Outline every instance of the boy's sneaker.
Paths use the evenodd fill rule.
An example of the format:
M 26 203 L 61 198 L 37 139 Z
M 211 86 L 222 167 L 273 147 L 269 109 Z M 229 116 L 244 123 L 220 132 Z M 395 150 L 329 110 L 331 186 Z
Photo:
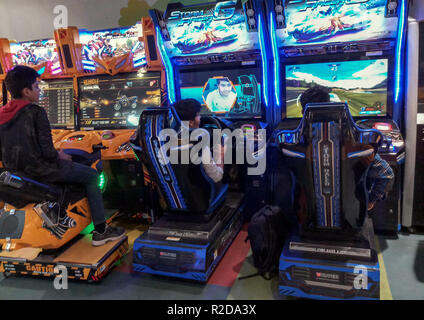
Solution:
M 100 233 L 96 231 L 93 231 L 92 241 L 92 245 L 95 246 L 99 246 L 103 245 L 108 242 L 111 241 L 117 240 L 125 236 L 125 229 L 120 227 L 115 228 L 108 225 L 106 225 L 104 233 Z

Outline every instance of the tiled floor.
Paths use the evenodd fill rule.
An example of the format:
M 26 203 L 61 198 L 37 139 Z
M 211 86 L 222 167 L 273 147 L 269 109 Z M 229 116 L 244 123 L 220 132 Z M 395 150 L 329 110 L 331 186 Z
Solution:
M 29 299 L 33 300 L 64 299 L 153 299 L 157 300 L 166 299 L 178 300 L 182 299 L 193 300 L 223 299 L 236 300 L 240 299 L 247 300 L 275 300 L 294 299 L 285 297 L 279 295 L 277 278 L 268 281 L 259 276 L 243 279 L 238 278 L 255 273 L 249 243 L 244 241 L 247 235 L 246 225 L 239 234 L 211 277 L 206 285 L 188 281 L 141 274 L 134 274 L 131 269 L 132 251 L 124 259 L 100 284 L 91 284 L 80 282 L 69 282 L 67 290 L 56 290 L 53 286 L 53 280 L 12 276 L 7 278 L 0 274 L 0 300 L 9 299 Z M 424 299 L 424 235 L 414 234 L 410 235 L 400 234 L 396 240 L 379 236 L 380 258 L 380 265 L 383 265 L 381 272 L 381 299 Z M 134 240 L 142 231 L 130 231 L 130 249 Z

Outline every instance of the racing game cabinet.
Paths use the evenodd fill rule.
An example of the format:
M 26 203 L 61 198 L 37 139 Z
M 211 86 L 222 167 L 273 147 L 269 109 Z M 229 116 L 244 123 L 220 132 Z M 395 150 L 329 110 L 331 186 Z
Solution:
M 165 214 L 151 226 L 149 230 L 136 240 L 134 244 L 134 270 L 141 272 L 195 280 L 205 282 L 208 278 L 241 228 L 240 207 L 242 194 L 227 192 L 228 185 L 220 183 L 214 183 L 205 173 L 201 164 L 195 164 L 190 161 L 174 163 L 167 162 L 168 154 L 162 147 L 167 141 L 159 137 L 163 129 L 171 129 L 175 130 L 178 143 L 170 147 L 179 154 L 185 150 L 191 151 L 194 145 L 188 141 L 182 142 L 181 132 L 189 129 L 184 127 L 173 108 L 153 108 L 144 110 L 141 116 L 137 136 L 138 141 L 133 142 L 134 151 L 146 166 L 155 185 L 162 198 L 162 208 Z M 205 139 L 209 137 L 206 130 L 200 129 L 201 139 Z
M 304 116 L 296 130 L 282 130 L 276 134 L 283 155 L 289 158 L 290 168 L 294 174 L 297 186 L 295 210 L 297 214 L 298 226 L 286 243 L 280 257 L 279 288 L 281 294 L 320 299 L 379 299 L 379 266 L 374 241 L 374 235 L 372 222 L 367 213 L 368 194 L 366 184 L 366 176 L 382 139 L 380 131 L 369 129 L 361 129 L 355 124 L 346 103 L 307 104 Z

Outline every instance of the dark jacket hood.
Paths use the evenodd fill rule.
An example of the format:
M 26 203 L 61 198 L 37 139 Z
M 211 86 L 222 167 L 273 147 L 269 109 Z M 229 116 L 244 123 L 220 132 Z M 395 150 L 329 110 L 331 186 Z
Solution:
M 0 125 L 2 125 L 8 122 L 13 119 L 17 112 L 23 108 L 31 103 L 30 101 L 21 99 L 14 99 L 4 106 L 0 108 Z

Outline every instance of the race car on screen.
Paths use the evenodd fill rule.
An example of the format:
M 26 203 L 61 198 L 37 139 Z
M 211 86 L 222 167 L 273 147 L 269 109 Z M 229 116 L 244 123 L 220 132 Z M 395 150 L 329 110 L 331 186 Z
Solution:
M 178 48 L 183 53 L 191 53 L 202 50 L 233 41 L 237 39 L 237 34 L 231 31 L 231 29 L 224 25 L 220 25 L 211 30 L 197 30 L 197 32 L 189 33 L 180 37 L 175 41 L 174 46 Z

